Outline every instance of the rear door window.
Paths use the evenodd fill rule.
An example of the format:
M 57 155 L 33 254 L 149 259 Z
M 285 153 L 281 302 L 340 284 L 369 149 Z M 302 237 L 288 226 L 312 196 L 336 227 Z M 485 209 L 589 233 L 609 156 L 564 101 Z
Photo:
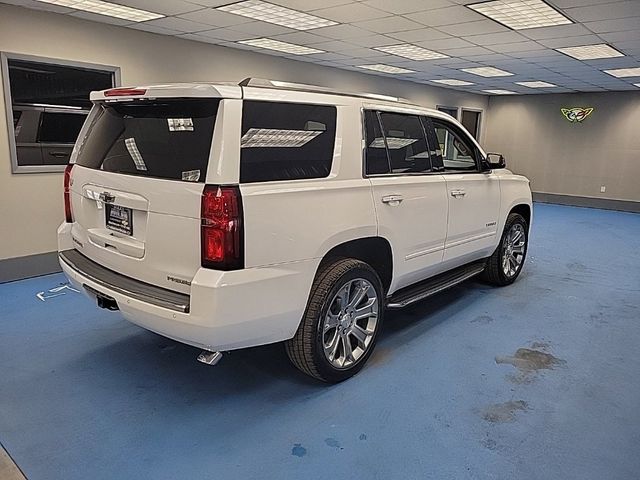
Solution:
M 38 141 L 42 143 L 74 144 L 77 138 L 81 128 L 86 118 L 86 114 L 76 113 L 55 113 L 46 111 L 42 113 Z
M 336 108 L 333 106 L 255 101 L 244 101 L 241 138 L 240 181 L 246 183 L 319 178 L 327 177 L 331 171 L 336 132 Z
M 85 167 L 123 174 L 196 182 L 205 182 L 216 116 L 219 103 L 218 99 L 158 99 L 153 101 L 142 100 L 101 104 L 97 106 L 99 110 L 80 146 L 76 163 Z

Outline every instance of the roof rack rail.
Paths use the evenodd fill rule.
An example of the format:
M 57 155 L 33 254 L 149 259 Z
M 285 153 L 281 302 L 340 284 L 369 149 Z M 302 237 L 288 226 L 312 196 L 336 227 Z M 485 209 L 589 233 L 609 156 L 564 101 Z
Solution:
M 242 87 L 252 87 L 269 88 L 283 90 L 293 90 L 307 92 L 323 93 L 344 96 L 349 96 L 404 103 L 413 103 L 405 98 L 381 94 L 367 93 L 357 93 L 338 91 L 328 87 L 282 81 L 248 77 L 237 84 Z

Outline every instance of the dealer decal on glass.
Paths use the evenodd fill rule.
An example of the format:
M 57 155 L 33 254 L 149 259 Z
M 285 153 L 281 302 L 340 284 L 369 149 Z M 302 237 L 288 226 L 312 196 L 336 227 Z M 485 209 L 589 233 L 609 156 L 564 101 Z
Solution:
M 588 107 L 590 108 L 577 107 L 572 108 L 561 108 L 561 112 L 568 121 L 572 123 L 581 123 L 594 112 L 594 108 Z

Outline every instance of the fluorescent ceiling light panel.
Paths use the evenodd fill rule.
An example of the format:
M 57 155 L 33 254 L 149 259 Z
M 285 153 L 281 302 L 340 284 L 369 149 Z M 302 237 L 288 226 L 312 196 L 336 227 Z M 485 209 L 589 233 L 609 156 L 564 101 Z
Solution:
M 391 150 L 395 150 L 405 148 L 410 145 L 418 141 L 418 139 L 405 138 L 391 137 L 386 137 L 386 144 L 387 148 Z M 381 137 L 376 137 L 370 145 L 370 148 L 385 148 L 385 139 Z
M 494 89 L 489 89 L 487 90 L 483 90 L 483 92 L 488 93 L 494 95 L 510 95 L 517 94 L 517 92 L 509 91 L 510 90 Z
M 625 68 L 608 70 L 604 70 L 604 72 L 617 78 L 640 77 L 640 70 L 639 66 L 634 68 Z
M 431 80 L 431 82 L 448 85 L 453 86 L 468 86 L 473 85 L 475 84 L 471 82 L 454 79 L 440 79 L 436 80 Z
M 415 73 L 415 71 L 398 67 L 382 64 L 373 64 L 369 65 L 361 65 L 356 67 L 385 73 L 394 74 L 400 74 Z
M 395 45 L 376 47 L 374 49 L 383 52 L 417 61 L 426 60 L 449 58 L 449 56 L 411 44 L 398 44 L 400 45 Z
M 493 67 L 476 67 L 472 68 L 461 69 L 464 72 L 484 77 L 498 77 L 511 76 L 515 74 L 509 72 Z
M 543 27 L 571 24 L 573 23 L 570 19 L 563 15 L 548 4 L 541 0 L 497 0 L 467 5 L 468 7 L 481 14 L 514 30 L 520 30 Z
M 248 40 L 238 41 L 237 43 L 256 47 L 266 49 L 297 55 L 307 55 L 312 54 L 325 53 L 325 51 L 294 44 L 266 38 L 257 38 Z
M 590 60 L 623 57 L 624 54 L 607 44 L 596 44 L 592 45 L 588 45 L 571 47 L 558 48 L 557 51 L 579 60 Z
M 542 81 L 527 81 L 525 82 L 514 82 L 517 84 L 525 87 L 532 88 L 550 88 L 557 87 L 557 85 Z
M 294 10 L 284 7 L 259 0 L 248 0 L 217 7 L 218 10 L 270 23 L 299 30 L 309 30 L 322 27 L 337 25 L 337 22 Z
M 117 18 L 134 22 L 141 22 L 166 17 L 164 15 L 126 6 L 98 0 L 36 0 L 42 3 L 50 4 L 67 7 L 79 10 L 93 13 Z

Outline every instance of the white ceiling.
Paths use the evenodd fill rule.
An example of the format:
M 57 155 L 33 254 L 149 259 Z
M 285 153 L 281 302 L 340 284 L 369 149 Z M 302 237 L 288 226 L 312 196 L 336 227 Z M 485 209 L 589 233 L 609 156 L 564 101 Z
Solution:
M 591 92 L 604 91 L 637 90 L 640 77 L 619 79 L 603 72 L 608 69 L 640 67 L 640 0 L 546 0 L 550 4 L 575 22 L 573 24 L 514 31 L 464 6 L 481 0 L 272 0 L 273 3 L 335 21 L 339 25 L 300 31 L 216 10 L 213 8 L 235 2 L 227 0 L 110 0 L 116 3 L 166 15 L 165 18 L 136 23 L 30 0 L 0 0 L 5 3 L 52 11 L 73 16 L 176 37 L 306 61 L 338 68 L 441 86 L 430 81 L 440 79 L 455 79 L 473 82 L 473 86 L 445 87 L 480 93 L 486 89 L 504 89 L 523 94 L 581 91 Z M 625 53 L 624 57 L 587 61 L 580 61 L 553 50 L 557 48 L 606 43 Z M 264 37 L 323 50 L 327 53 L 305 55 L 290 55 L 240 44 L 235 42 Z M 410 43 L 445 54 L 451 58 L 415 61 L 384 53 L 372 47 Z M 482 66 L 496 67 L 516 74 L 508 77 L 483 78 L 460 70 Z M 392 75 L 360 69 L 357 65 L 379 63 L 414 70 L 411 74 Z M 555 84 L 558 88 L 532 89 L 514 82 L 543 81 Z

